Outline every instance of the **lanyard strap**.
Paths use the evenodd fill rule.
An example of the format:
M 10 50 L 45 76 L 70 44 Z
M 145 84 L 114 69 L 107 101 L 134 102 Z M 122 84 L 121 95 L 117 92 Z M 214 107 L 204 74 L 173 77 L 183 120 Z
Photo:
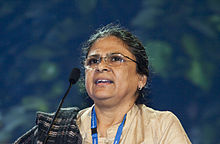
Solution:
M 98 144 L 98 140 L 97 127 L 97 121 L 96 116 L 95 109 L 93 106 L 91 117 L 91 124 L 92 138 L 93 144 Z M 120 139 L 122 132 L 123 128 L 126 118 L 127 113 L 126 115 L 125 113 L 125 115 L 122 122 L 119 126 L 115 137 L 114 142 L 113 144 L 119 144 Z

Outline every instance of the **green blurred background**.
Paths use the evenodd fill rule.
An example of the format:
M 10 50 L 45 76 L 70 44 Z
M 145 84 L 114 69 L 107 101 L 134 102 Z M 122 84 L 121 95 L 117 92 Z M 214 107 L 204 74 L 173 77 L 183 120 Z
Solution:
M 35 115 L 36 111 L 54 112 L 68 85 L 68 79 L 70 71 L 74 67 L 81 67 L 80 63 L 81 49 L 82 43 L 93 33 L 95 29 L 112 22 L 116 22 L 127 28 L 139 37 L 144 44 L 149 57 L 152 69 L 152 75 L 151 92 L 148 98 L 149 103 L 147 105 L 159 110 L 170 110 L 178 116 L 193 144 L 220 144 L 220 102 L 220 93 L 219 86 L 220 78 L 219 74 L 220 58 L 220 0 L 214 0 L 131 0 L 38 0 L 34 1 L 26 0 L 0 0 L 0 117 L 0 143 L 3 144 L 12 142 L 35 124 Z M 81 91 L 81 85 L 74 86 L 69 95 L 65 101 L 64 107 L 72 106 L 85 107 L 85 99 Z

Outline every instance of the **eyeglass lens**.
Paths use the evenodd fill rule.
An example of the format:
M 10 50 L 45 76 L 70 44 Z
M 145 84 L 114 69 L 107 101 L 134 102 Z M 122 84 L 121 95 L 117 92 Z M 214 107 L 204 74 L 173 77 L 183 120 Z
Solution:
M 93 56 L 92 56 L 86 59 L 85 64 L 86 67 L 89 67 L 94 68 L 95 67 L 104 60 L 108 65 L 113 66 L 118 66 L 122 63 L 125 62 L 124 56 L 120 54 L 112 54 L 110 55 L 105 56 L 107 57 Z

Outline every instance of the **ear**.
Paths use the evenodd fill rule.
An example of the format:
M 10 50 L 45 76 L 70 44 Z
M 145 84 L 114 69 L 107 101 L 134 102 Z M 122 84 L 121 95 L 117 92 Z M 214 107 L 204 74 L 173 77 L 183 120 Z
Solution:
M 147 81 L 147 76 L 145 75 L 139 75 L 138 78 L 139 78 L 138 87 L 141 89 L 146 85 Z

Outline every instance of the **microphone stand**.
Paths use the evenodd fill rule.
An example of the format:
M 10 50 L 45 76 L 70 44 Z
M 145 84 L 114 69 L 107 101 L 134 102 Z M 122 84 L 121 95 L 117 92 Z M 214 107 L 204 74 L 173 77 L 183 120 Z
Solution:
M 69 92 L 71 88 L 73 83 L 72 82 L 71 80 L 68 88 L 65 94 L 60 102 L 55 114 L 52 121 L 50 126 L 48 130 L 46 135 L 47 135 L 43 143 L 44 144 L 46 144 L 48 140 L 49 136 L 49 133 L 52 127 L 59 112 L 61 108 L 65 98 Z

